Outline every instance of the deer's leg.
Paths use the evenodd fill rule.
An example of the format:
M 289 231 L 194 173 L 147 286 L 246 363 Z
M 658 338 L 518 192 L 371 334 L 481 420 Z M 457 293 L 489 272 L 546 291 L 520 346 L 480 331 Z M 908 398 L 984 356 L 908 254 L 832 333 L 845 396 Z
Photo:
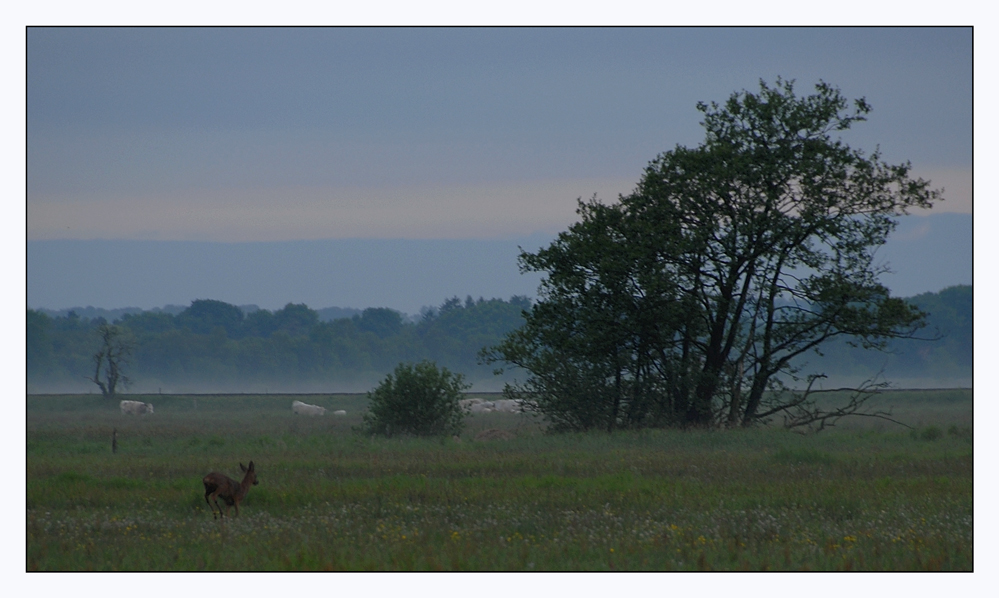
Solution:
M 218 516 L 221 517 L 222 515 L 222 510 L 218 503 L 217 499 L 218 491 L 214 491 L 211 496 L 214 507 L 218 509 Z M 217 519 L 216 514 L 214 509 L 212 511 L 213 519 Z

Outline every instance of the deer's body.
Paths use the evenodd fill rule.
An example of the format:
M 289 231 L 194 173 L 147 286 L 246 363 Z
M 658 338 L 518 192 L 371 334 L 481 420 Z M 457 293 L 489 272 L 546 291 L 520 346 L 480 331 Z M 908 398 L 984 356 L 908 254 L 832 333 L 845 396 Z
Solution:
M 214 519 L 216 518 L 215 509 L 217 507 L 220 518 L 224 516 L 221 508 L 217 502 L 220 497 L 226 504 L 225 514 L 228 514 L 229 508 L 235 506 L 237 517 L 239 513 L 239 504 L 247 494 L 251 485 L 257 485 L 258 481 L 256 477 L 253 461 L 250 461 L 248 469 L 240 463 L 240 468 L 245 474 L 242 481 L 238 482 L 221 473 L 214 472 L 210 473 L 203 478 L 205 489 L 205 499 L 212 511 Z

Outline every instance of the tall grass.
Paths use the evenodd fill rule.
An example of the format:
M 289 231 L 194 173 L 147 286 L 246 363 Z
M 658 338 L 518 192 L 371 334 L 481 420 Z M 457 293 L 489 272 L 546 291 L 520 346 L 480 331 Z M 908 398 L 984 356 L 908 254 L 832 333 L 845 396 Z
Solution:
M 930 401 L 923 407 L 945 417 L 911 423 L 950 431 L 936 435 L 867 426 L 803 436 L 776 429 L 718 431 L 672 431 L 547 435 L 527 417 L 510 414 L 472 415 L 464 439 L 369 438 L 350 431 L 360 420 L 364 396 L 308 397 L 307 402 L 349 411 L 347 417 L 304 418 L 290 414 L 291 396 L 145 397 L 157 407 L 152 416 L 125 417 L 100 397 L 29 397 L 27 429 L 27 561 L 29 570 L 881 570 L 971 570 L 973 561 L 973 444 L 967 417 L 968 401 Z M 201 476 L 213 469 L 237 477 L 239 463 L 254 460 L 260 482 L 243 501 L 240 518 L 214 522 L 204 500 Z M 475 430 L 500 427 L 516 434 L 512 441 L 473 442 Z M 119 452 L 111 454 L 111 429 L 117 429 Z

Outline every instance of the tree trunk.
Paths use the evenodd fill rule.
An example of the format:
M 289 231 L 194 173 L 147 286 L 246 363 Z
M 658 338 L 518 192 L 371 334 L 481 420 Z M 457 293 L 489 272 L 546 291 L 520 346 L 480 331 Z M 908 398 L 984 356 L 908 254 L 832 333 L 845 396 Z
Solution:
M 728 416 L 728 427 L 734 427 L 739 419 L 739 412 L 741 405 L 741 392 L 743 373 L 743 361 L 740 357 L 734 369 L 733 382 L 731 392 L 731 398 Z
M 755 423 L 755 417 L 766 388 L 766 383 L 769 377 L 761 369 L 754 378 L 753 383 L 742 418 L 742 427 L 748 427 Z
M 613 407 L 610 419 L 608 423 L 608 433 L 612 433 L 615 426 L 619 411 L 621 399 L 621 371 L 620 366 L 617 366 L 615 374 L 615 391 Z

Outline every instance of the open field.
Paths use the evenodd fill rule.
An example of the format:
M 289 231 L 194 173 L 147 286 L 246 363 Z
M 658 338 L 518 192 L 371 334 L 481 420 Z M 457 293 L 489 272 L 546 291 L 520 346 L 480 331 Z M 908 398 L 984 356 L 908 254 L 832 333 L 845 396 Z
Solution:
M 972 391 L 897 391 L 878 398 L 914 430 L 875 420 L 849 422 L 817 435 L 803 436 L 778 429 L 719 431 L 656 431 L 547 435 L 529 417 L 511 414 L 472 415 L 461 439 L 380 439 L 354 433 L 366 404 L 364 395 L 133 396 L 156 405 L 152 416 L 122 416 L 114 403 L 95 395 L 27 396 L 27 565 L 29 570 L 519 570 L 971 570 L 973 565 L 973 500 Z M 202 476 L 213 469 L 235 477 L 250 459 L 255 462 L 260 484 L 251 489 L 238 519 L 214 522 L 203 496 Z M 348 411 L 348 416 L 307 418 L 290 413 L 292 399 Z M 513 440 L 474 441 L 476 433 L 493 427 L 509 431 Z M 111 454 L 112 429 L 117 429 L 118 453 Z

